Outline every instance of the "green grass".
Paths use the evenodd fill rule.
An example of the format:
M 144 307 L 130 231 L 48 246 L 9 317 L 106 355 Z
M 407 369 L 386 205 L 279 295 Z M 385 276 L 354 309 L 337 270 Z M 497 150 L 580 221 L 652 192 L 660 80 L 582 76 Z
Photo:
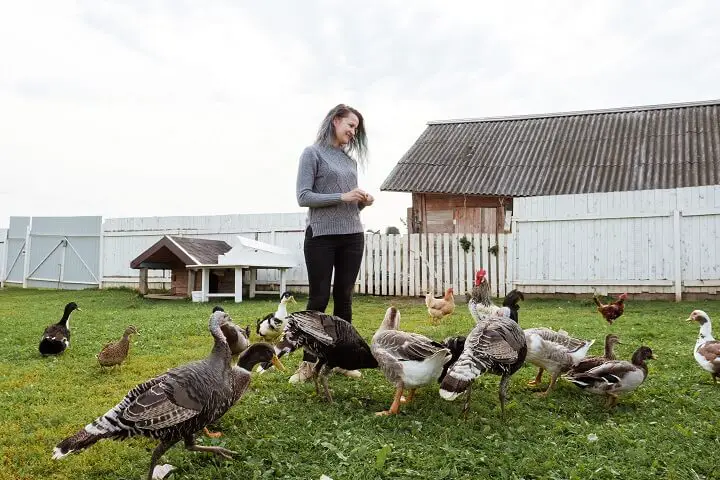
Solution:
M 219 444 L 240 452 L 232 462 L 174 447 L 161 460 L 176 466 L 175 479 L 247 479 L 280 478 L 319 479 L 323 473 L 334 479 L 497 479 L 718 478 L 719 388 L 691 357 L 698 327 L 681 321 L 695 308 L 703 308 L 712 316 L 720 311 L 719 301 L 683 302 L 629 301 L 625 315 L 609 328 L 589 301 L 530 300 L 521 304 L 521 325 L 563 328 L 577 336 L 597 339 L 589 354 L 600 354 L 605 333 L 613 331 L 622 338 L 616 352 L 625 359 L 642 343 L 652 346 L 659 359 L 649 362 L 649 378 L 637 391 L 622 398 L 614 412 L 603 409 L 603 399 L 585 393 L 562 379 L 549 398 L 537 398 L 527 384 L 536 370 L 526 365 L 512 379 L 506 422 L 501 419 L 497 397 L 498 377 L 489 374 L 478 379 L 467 422 L 460 415 L 463 398 L 449 403 L 439 397 L 437 387 L 428 387 L 397 417 L 375 417 L 374 412 L 388 408 L 394 390 L 377 371 L 366 371 L 360 380 L 334 375 L 329 381 L 336 402 L 328 406 L 317 397 L 311 384 L 291 385 L 286 381 L 300 360 L 300 351 L 283 360 L 289 371 L 254 375 L 251 389 L 213 428 L 224 431 L 222 439 L 198 438 L 203 444 Z M 9 289 L 0 292 L 0 450 L 3 456 L 0 479 L 144 479 L 155 442 L 143 438 L 100 442 L 87 450 L 57 462 L 50 459 L 54 445 L 112 407 L 134 385 L 179 364 L 206 356 L 212 343 L 206 327 L 211 304 L 144 300 L 128 290 L 67 292 Z M 369 340 L 391 301 L 402 311 L 402 328 L 438 338 L 468 332 L 472 322 L 464 303 L 438 327 L 430 326 L 422 299 L 355 297 L 355 323 L 362 335 Z M 76 301 L 83 310 L 71 316 L 72 347 L 59 358 L 41 358 L 36 347 L 45 326 L 58 320 L 66 302 Z M 118 338 L 127 324 L 138 326 L 142 336 L 134 337 L 128 361 L 121 369 L 102 373 L 94 357 L 104 343 Z M 238 324 L 244 325 L 275 309 L 274 298 L 223 304 Z

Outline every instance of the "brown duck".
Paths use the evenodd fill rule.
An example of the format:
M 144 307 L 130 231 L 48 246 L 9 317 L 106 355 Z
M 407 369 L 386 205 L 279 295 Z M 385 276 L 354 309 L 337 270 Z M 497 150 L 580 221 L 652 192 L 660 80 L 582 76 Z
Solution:
M 130 340 L 130 335 L 134 334 L 139 335 L 138 331 L 133 325 L 129 325 L 125 330 L 122 338 L 116 342 L 111 342 L 105 345 L 97 356 L 96 356 L 101 367 L 112 367 L 121 365 L 126 359 L 129 352 Z

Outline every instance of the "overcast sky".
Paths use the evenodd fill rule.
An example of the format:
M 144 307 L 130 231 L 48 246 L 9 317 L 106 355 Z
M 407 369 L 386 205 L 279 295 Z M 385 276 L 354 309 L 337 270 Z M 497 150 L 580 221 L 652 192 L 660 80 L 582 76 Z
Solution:
M 380 184 L 430 120 L 564 111 L 714 99 L 720 96 L 720 1 L 631 1 L 374 1 L 351 2 L 296 0 L 237 1 L 207 0 L 129 1 L 0 0 L 0 227 L 7 227 L 10 216 L 101 215 L 107 217 L 296 212 L 295 183 L 299 154 L 313 139 L 319 123 L 329 108 L 342 101 L 359 109 L 366 118 L 371 161 L 359 184 L 376 196 L 376 204 L 361 214 L 368 229 L 398 225 L 412 201 L 409 194 L 379 193 Z

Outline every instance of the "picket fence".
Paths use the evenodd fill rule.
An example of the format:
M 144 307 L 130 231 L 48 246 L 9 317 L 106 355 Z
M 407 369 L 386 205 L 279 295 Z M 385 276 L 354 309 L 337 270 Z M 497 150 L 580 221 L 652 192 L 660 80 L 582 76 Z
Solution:
M 357 293 L 388 296 L 422 296 L 429 292 L 438 296 L 444 293 L 447 288 L 452 287 L 456 296 L 471 292 L 476 271 L 482 267 L 487 271 L 493 292 L 497 296 L 504 296 L 509 289 L 510 275 L 508 248 L 511 244 L 509 234 L 481 234 L 477 233 L 457 234 L 416 234 L 402 235 L 370 234 L 366 235 L 365 250 L 356 287 Z

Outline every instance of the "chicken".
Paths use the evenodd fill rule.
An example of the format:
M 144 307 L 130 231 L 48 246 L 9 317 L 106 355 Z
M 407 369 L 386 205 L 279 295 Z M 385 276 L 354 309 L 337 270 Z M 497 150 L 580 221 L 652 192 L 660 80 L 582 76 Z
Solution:
M 436 324 L 444 317 L 453 313 L 455 309 L 454 294 L 453 288 L 451 287 L 447 289 L 447 290 L 443 298 L 434 298 L 431 292 L 426 293 L 425 302 L 428 312 L 431 317 L 432 321 Z
M 627 297 L 627 293 L 621 293 L 615 302 L 608 304 L 602 304 L 595 295 L 593 299 L 597 306 L 597 309 L 611 326 L 613 322 L 624 313 L 624 301 Z

